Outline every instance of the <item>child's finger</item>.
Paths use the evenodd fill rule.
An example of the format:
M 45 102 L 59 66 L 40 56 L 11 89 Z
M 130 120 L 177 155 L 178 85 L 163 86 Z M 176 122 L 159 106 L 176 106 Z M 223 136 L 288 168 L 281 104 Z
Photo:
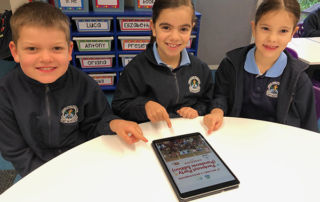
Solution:
M 167 124 L 170 129 L 172 126 L 169 116 L 166 112 L 163 116 L 163 117 Z
M 133 138 L 129 136 L 124 132 L 118 132 L 117 135 L 121 137 L 127 144 L 133 144 L 134 142 L 135 141 L 131 139 Z
M 131 134 L 131 136 L 129 137 L 136 139 L 141 140 L 145 142 L 149 142 L 148 141 L 144 136 L 142 131 L 138 124 L 134 124 L 132 128 L 128 128 L 130 129 L 126 131 L 127 134 Z
M 144 137 L 143 134 L 142 134 L 138 132 L 134 132 L 136 133 L 132 133 L 132 137 L 133 136 L 136 138 L 145 142 L 148 142 L 147 138 Z
M 221 120 L 222 121 L 218 121 L 215 125 L 214 130 L 213 128 L 214 131 L 219 129 L 221 126 L 223 121 Z
M 211 134 L 214 130 L 214 125 L 210 125 L 212 126 L 208 127 L 208 134 Z

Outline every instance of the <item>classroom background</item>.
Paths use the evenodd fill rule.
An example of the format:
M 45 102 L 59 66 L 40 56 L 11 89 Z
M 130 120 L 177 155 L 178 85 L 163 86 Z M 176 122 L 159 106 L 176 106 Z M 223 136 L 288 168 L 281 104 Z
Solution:
M 196 11 L 202 14 L 201 20 L 198 53 L 198 57 L 209 65 L 212 70 L 213 75 L 220 62 L 225 55 L 226 52 L 237 47 L 248 45 L 252 41 L 250 21 L 253 19 L 256 8 L 262 0 L 196 0 Z M 11 164 L 3 159 L 0 153 L 0 194 L 15 182 L 19 180 L 19 176 L 17 176 Z M 302 7 L 302 15 L 301 22 L 306 16 L 307 11 L 312 10 L 312 5 L 320 4 L 318 0 L 300 0 Z M 24 0 L 1 0 L 0 5 L 0 13 L 2 13 L 6 10 L 11 10 L 11 5 L 15 4 L 19 4 L 20 1 L 26 1 Z M 9 61 L 1 61 L 0 68 L 12 65 Z M 106 93 L 109 102 L 112 98 L 112 90 Z M 125 0 L 126 3 L 133 0 Z

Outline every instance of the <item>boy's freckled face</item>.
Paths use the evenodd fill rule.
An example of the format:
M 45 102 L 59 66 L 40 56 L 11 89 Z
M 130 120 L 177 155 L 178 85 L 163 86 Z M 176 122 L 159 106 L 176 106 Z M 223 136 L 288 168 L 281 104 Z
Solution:
M 16 45 L 12 41 L 9 46 L 15 61 L 16 62 L 20 63 L 21 68 L 26 75 L 31 78 L 45 84 L 54 82 L 64 74 L 67 70 L 70 60 L 71 62 L 72 56 L 71 57 L 73 45 L 72 42 L 68 43 L 66 39 L 66 35 L 63 31 L 56 28 L 50 28 L 27 26 L 25 26 L 20 29 L 19 38 Z
M 288 43 L 290 42 L 292 37 L 294 33 L 294 15 L 284 10 L 279 10 L 277 11 L 271 11 L 263 15 L 257 23 L 256 25 L 252 21 L 252 29 L 253 35 L 255 39 L 255 44 L 257 48 L 255 53 L 257 57 L 264 58 L 268 58 L 272 60 L 276 60 L 280 55 L 282 51 L 286 48 Z

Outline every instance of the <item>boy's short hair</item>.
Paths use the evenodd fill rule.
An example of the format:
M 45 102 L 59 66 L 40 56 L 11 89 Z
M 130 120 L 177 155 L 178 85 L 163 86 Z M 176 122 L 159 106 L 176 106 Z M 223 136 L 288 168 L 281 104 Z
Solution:
M 42 2 L 30 2 L 32 3 L 27 3 L 21 6 L 15 11 L 10 20 L 10 24 L 12 31 L 12 40 L 16 45 L 19 38 L 19 33 L 20 29 L 24 26 L 36 26 L 48 28 L 57 28 L 65 33 L 67 42 L 70 42 L 70 24 L 69 19 L 62 11 L 55 7 L 50 4 Z

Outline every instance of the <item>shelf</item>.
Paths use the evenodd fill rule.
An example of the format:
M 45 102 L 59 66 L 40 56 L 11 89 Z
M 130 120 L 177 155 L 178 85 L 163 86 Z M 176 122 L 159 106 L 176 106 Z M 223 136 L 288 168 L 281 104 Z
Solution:
M 108 90 L 109 91 L 117 89 L 116 88 L 116 86 L 100 86 L 102 90 Z
M 107 68 L 81 68 L 82 71 L 87 72 L 96 72 L 94 73 L 101 72 L 119 72 L 123 71 L 124 68 L 123 67 L 119 67 L 111 68 L 105 67 Z
M 113 37 L 113 40 L 111 42 L 111 51 L 79 51 L 75 40 L 74 50 L 72 56 L 72 64 L 87 73 L 116 73 L 114 80 L 114 85 L 110 86 L 101 86 L 101 89 L 107 91 L 115 90 L 118 79 L 119 81 L 120 73 L 125 69 L 122 65 L 121 57 L 118 55 L 136 55 L 142 52 L 142 50 L 137 51 L 133 50 L 122 50 L 121 45 L 121 40 L 117 37 L 124 36 L 151 36 L 152 32 L 150 31 L 121 31 L 118 17 L 152 17 L 152 11 L 144 11 L 126 10 L 123 12 L 108 12 L 102 13 L 98 12 L 80 13 L 65 13 L 70 18 L 71 26 L 71 32 L 70 30 L 71 39 L 74 37 Z M 92 31 L 78 31 L 76 22 L 71 17 L 112 17 L 109 22 L 109 27 L 108 31 L 102 31 L 98 30 Z M 115 55 L 112 62 L 113 66 L 104 68 L 81 68 L 79 59 L 75 57 L 78 55 Z M 191 34 L 195 36 L 193 40 L 191 48 L 188 48 L 187 51 L 197 55 L 198 47 L 198 43 L 200 27 L 201 14 L 196 11 L 197 22 Z M 101 59 L 94 58 L 92 59 L 88 58 L 86 60 L 93 64 L 97 61 L 94 60 L 102 60 L 102 62 L 106 62 Z M 91 26 L 84 24 L 81 25 L 84 26 L 85 30 Z M 93 21 L 88 23 L 94 23 L 98 21 Z M 88 43 L 92 43 L 94 41 L 88 41 Z M 99 26 L 102 28 L 102 25 Z
M 73 54 L 76 55 L 115 55 L 116 53 L 116 51 L 74 51 Z

